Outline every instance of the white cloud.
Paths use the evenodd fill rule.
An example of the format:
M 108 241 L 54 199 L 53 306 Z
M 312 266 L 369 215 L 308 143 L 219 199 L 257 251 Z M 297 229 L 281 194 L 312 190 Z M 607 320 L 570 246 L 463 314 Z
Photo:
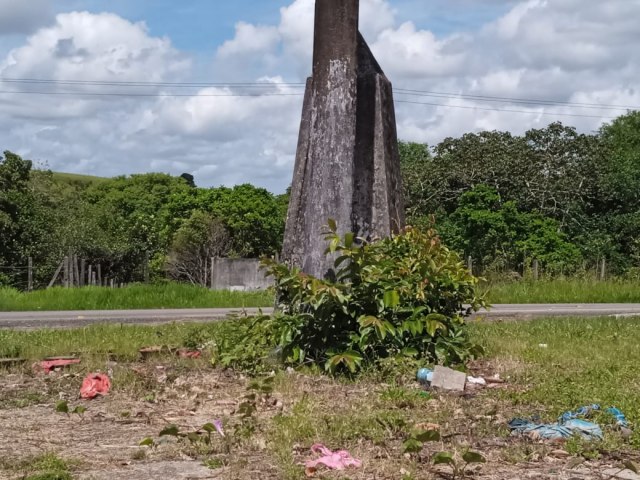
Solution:
M 440 33 L 399 14 L 423 4 L 414 0 L 361 0 L 361 29 L 396 90 L 398 129 L 401 139 L 435 143 L 446 137 L 484 129 L 502 129 L 518 133 L 559 119 L 584 131 L 594 131 L 605 119 L 625 112 L 556 104 L 545 106 L 508 101 L 490 102 L 434 93 L 410 96 L 397 91 L 402 87 L 416 90 L 595 104 L 640 105 L 637 79 L 640 75 L 640 30 L 635 26 L 640 12 L 640 0 L 527 0 L 483 0 L 505 14 L 471 30 Z M 271 82 L 270 96 L 243 96 L 254 90 L 236 87 L 212 87 L 178 91 L 197 93 L 199 97 L 80 97 L 74 96 L 0 95 L 0 149 L 9 148 L 35 159 L 46 160 L 55 169 L 108 175 L 155 170 L 194 173 L 197 184 L 210 185 L 251 182 L 282 192 L 290 181 L 300 117 L 302 90 L 287 83 L 303 82 L 311 70 L 314 0 L 294 0 L 280 11 L 280 20 L 273 24 L 251 24 L 238 18 L 234 36 L 219 45 L 213 61 L 211 82 Z M 0 76 L 107 81 L 188 81 L 205 68 L 193 68 L 189 58 L 172 46 L 170 39 L 151 36 L 144 23 L 132 23 L 113 14 L 63 13 L 0 60 Z M 1 84 L 2 89 L 55 89 L 61 91 L 121 91 L 121 87 L 52 86 Z M 448 0 L 457 10 L 478 6 L 470 0 Z M 174 89 L 144 87 L 144 93 L 174 93 Z M 585 115 L 581 117 L 543 115 L 548 112 Z M 8 2 L 0 0 L 0 14 Z

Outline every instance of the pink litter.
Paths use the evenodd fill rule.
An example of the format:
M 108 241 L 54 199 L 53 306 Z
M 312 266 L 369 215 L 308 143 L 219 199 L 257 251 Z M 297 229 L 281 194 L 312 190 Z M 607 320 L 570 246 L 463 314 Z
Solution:
M 34 364 L 34 368 L 42 369 L 47 375 L 58 368 L 61 368 L 66 366 L 80 363 L 80 359 L 53 359 L 49 360 L 43 360 Z
M 321 457 L 315 460 L 309 460 L 305 463 L 306 473 L 309 477 L 314 474 L 319 466 L 322 465 L 332 470 L 344 470 L 351 467 L 359 468 L 363 465 L 361 461 L 352 457 L 350 453 L 344 450 L 333 452 L 323 445 L 319 444 L 314 444 L 311 448 L 312 452 L 322 455 Z
M 80 392 L 81 397 L 85 399 L 93 399 L 100 395 L 107 395 L 111 387 L 111 383 L 109 377 L 103 374 L 97 374 L 89 374 L 84 380 L 81 387 Z

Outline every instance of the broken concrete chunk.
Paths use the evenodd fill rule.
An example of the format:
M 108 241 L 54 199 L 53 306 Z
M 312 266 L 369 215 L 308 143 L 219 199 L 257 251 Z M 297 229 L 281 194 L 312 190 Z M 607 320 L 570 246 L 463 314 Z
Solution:
M 434 388 L 453 391 L 464 391 L 467 379 L 466 373 L 456 371 L 446 367 L 436 366 L 434 370 L 433 379 L 430 385 Z
M 606 479 L 607 478 L 625 480 L 640 480 L 640 476 L 634 472 L 630 470 L 625 469 L 613 468 L 614 469 L 605 470 L 603 473 Z

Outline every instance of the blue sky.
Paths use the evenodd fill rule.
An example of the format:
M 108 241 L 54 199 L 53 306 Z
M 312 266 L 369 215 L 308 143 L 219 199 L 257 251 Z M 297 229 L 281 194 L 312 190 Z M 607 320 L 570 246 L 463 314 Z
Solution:
M 72 10 L 86 10 L 96 14 L 105 11 L 115 13 L 132 21 L 145 21 L 153 36 L 169 36 L 177 48 L 199 54 L 207 54 L 214 51 L 222 43 L 233 36 L 236 23 L 240 21 L 257 24 L 274 24 L 278 22 L 281 8 L 290 4 L 291 0 L 190 0 L 181 2 L 172 0 L 60 0 L 55 3 L 56 12 L 66 12 Z M 445 35 L 455 31 L 472 30 L 507 11 L 511 2 L 503 0 L 392 0 L 388 3 L 396 10 L 398 22 L 413 21 L 418 27 L 428 29 L 439 35 Z
M 313 0 L 0 0 L 0 103 L 0 151 L 8 149 L 57 170 L 106 176 L 153 171 L 194 174 L 200 186 L 251 182 L 280 193 L 289 185 L 296 149 L 303 92 L 286 82 L 302 82 L 311 71 Z M 640 57 L 639 0 L 366 0 L 361 0 L 361 29 L 379 62 L 394 85 L 399 138 L 433 145 L 445 138 L 485 130 L 503 130 L 518 134 L 559 120 L 589 133 L 622 112 L 584 108 L 578 104 L 640 105 Z M 131 81 L 178 82 L 269 82 L 281 94 L 246 97 L 236 85 L 188 89 L 195 97 L 170 96 L 177 88 L 143 88 L 144 98 L 88 97 L 63 80 L 94 82 Z M 21 91 L 36 88 L 26 82 L 11 83 L 11 79 L 56 79 L 61 85 L 38 86 L 43 96 Z M 504 97 L 566 102 L 555 106 L 508 101 Z M 82 86 L 101 96 L 117 87 Z M 401 92 L 402 87 L 422 93 Z

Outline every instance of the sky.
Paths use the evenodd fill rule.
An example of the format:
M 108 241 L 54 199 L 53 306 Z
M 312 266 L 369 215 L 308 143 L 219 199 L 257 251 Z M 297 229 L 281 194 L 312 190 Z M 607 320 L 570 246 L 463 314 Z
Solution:
M 154 171 L 175 174 L 192 173 L 199 187 L 251 183 L 280 194 L 291 182 L 302 103 L 302 83 L 311 72 L 313 0 L 191 0 L 187 2 L 157 0 L 0 0 L 0 151 L 9 150 L 55 171 L 110 176 Z M 360 29 L 394 87 L 399 139 L 433 145 L 447 137 L 485 130 L 507 130 L 517 134 L 558 121 L 589 133 L 630 109 L 640 108 L 640 28 L 640 0 L 361 0 Z

